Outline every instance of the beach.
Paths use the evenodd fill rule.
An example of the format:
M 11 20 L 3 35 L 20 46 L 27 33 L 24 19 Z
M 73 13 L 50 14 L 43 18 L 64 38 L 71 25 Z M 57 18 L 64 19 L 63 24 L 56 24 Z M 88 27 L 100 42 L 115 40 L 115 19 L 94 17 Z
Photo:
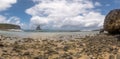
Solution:
M 120 59 L 120 0 L 0 0 L 0 59 Z
M 31 33 L 31 37 L 30 34 L 25 36 L 26 37 L 21 37 L 17 35 L 15 36 L 12 35 L 14 34 L 7 35 L 4 33 L 0 34 L 0 58 L 3 59 L 120 59 L 120 40 L 119 42 L 120 37 L 119 35 L 115 35 L 99 34 L 97 33 L 93 35 L 84 35 L 82 37 L 80 32 L 79 34 L 77 33 L 71 32 L 71 34 L 69 33 L 64 34 L 62 33 L 56 33 L 58 34 L 50 33 L 42 33 L 42 36 L 39 32 L 39 34 Z M 10 33 L 9 31 L 8 33 Z

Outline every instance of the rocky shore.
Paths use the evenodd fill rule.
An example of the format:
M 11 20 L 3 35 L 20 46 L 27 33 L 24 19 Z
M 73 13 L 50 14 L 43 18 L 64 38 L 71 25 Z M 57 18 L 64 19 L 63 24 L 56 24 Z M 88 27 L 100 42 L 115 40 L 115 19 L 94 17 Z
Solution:
M 75 38 L 74 36 L 74 39 L 70 39 L 62 40 L 60 39 L 61 37 L 58 38 L 58 40 L 53 40 L 48 38 L 44 39 L 40 39 L 26 38 L 20 39 L 16 37 L 9 37 L 1 35 L 0 36 L 0 59 L 120 59 L 120 35 L 114 35 L 114 36 L 112 35 L 98 34 L 94 36 L 87 36 L 84 38 Z

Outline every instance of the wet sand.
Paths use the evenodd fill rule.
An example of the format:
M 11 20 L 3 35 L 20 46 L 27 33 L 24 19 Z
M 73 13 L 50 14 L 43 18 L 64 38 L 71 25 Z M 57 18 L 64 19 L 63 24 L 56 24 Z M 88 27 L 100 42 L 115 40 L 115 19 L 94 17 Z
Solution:
M 91 36 L 87 36 L 83 38 L 80 37 L 75 35 L 71 36 L 64 36 L 66 35 L 54 37 L 50 38 L 52 37 L 38 38 L 23 38 L 21 39 L 17 37 L 9 37 L 4 35 L 0 35 L 0 59 L 120 59 L 120 36 L 118 35 L 115 36 L 102 34 L 96 34 L 98 35 Z

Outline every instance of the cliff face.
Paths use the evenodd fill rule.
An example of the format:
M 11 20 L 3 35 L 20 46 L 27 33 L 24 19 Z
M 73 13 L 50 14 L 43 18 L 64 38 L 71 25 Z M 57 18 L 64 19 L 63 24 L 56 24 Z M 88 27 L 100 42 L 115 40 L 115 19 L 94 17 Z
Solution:
M 0 28 L 1 30 L 8 29 L 20 29 L 22 28 L 18 25 L 10 24 L 0 24 Z
M 104 30 L 107 31 L 112 34 L 120 34 L 120 9 L 113 9 L 115 10 L 111 10 L 107 15 L 105 18 L 104 25 Z

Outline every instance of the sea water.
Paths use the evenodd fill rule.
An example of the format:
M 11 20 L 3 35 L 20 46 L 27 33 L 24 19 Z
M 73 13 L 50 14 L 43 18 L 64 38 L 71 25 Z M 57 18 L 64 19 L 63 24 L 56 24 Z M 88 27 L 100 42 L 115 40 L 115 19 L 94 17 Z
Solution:
M 63 31 L 65 32 L 59 32 L 55 31 L 54 33 L 54 31 L 50 32 L 47 31 L 46 33 L 45 31 L 43 32 L 29 31 L 23 31 L 19 32 L 11 31 L 0 31 L 0 35 L 3 35 L 15 37 L 28 38 L 28 37 L 33 38 L 47 37 L 61 36 L 68 36 L 66 35 L 79 36 L 83 37 L 86 36 L 92 36 L 99 33 L 99 31 L 83 31 L 73 32 L 65 31 L 67 32 Z

